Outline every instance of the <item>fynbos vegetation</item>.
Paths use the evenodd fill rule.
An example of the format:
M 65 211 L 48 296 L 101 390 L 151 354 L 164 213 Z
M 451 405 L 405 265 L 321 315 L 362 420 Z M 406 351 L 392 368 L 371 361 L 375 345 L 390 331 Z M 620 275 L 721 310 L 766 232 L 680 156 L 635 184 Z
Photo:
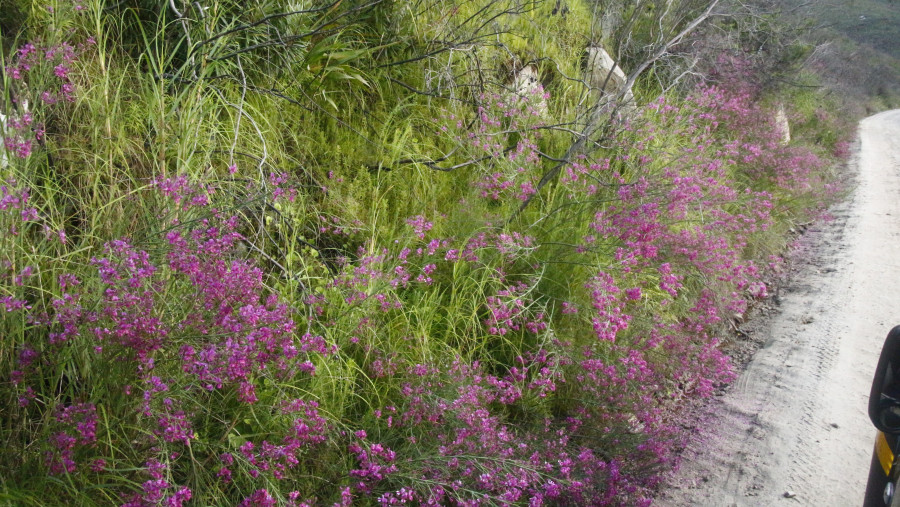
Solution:
M 793 226 L 816 218 L 840 190 L 834 170 L 852 134 L 814 88 L 782 90 L 759 73 L 769 70 L 744 43 L 760 29 L 716 1 L 371 1 L 301 2 L 17 0 L 0 12 L 2 72 L 0 175 L 0 501 L 13 504 L 222 505 L 439 505 L 644 504 L 683 443 L 692 400 L 708 396 L 734 376 L 721 346 L 731 322 L 768 293 Z M 798 65 L 807 49 L 799 43 L 783 47 L 784 66 Z M 790 142 L 776 114 L 780 100 L 792 125 Z

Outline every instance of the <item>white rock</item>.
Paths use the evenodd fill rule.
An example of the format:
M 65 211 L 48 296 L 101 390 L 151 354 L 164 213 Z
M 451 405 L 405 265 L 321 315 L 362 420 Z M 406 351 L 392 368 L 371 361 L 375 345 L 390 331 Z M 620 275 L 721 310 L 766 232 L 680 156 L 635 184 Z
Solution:
M 595 46 L 587 47 L 587 80 L 592 90 L 596 91 L 598 101 L 602 101 L 606 97 L 606 103 L 614 96 L 621 92 L 625 85 L 627 78 L 624 71 L 610 56 L 603 48 Z M 622 104 L 630 107 L 634 105 L 634 97 L 630 89 L 621 99 Z
M 7 127 L 6 116 L 0 111 L 0 169 L 6 168 L 8 166 L 8 162 L 5 145 L 4 139 L 7 134 Z
M 608 94 L 615 94 L 625 85 L 626 77 L 623 71 L 603 48 L 594 46 L 587 48 L 587 64 L 589 75 L 589 82 L 592 88 L 597 88 Z
M 775 116 L 776 127 L 781 135 L 781 144 L 786 145 L 791 141 L 790 126 L 785 109 L 783 104 L 779 104 Z
M 515 94 L 519 96 L 529 98 L 535 109 L 541 115 L 546 115 L 548 111 L 547 101 L 544 97 L 537 69 L 532 65 L 527 65 L 515 74 L 513 81 L 512 88 Z

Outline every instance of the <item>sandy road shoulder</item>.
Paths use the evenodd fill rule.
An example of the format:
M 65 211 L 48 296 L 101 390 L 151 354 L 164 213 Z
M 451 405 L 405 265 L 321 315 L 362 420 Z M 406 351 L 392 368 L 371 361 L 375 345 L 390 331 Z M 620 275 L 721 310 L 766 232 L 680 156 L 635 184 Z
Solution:
M 777 311 L 752 325 L 751 337 L 763 343 L 733 386 L 719 399 L 712 401 L 696 438 L 685 452 L 682 467 L 667 483 L 655 505 L 687 506 L 700 505 L 858 505 L 862 501 L 874 433 L 865 412 L 872 372 L 884 336 L 893 325 L 900 323 L 900 111 L 891 111 L 868 118 L 860 124 L 859 150 L 851 172 L 856 174 L 857 186 L 850 199 L 832 209 L 833 221 L 812 227 L 803 237 L 799 269 L 781 295 Z

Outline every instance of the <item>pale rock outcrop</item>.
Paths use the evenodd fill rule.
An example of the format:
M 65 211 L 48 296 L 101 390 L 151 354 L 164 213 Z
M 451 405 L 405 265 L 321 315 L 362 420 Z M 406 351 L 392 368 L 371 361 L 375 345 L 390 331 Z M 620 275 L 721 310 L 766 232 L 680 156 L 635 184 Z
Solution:
M 542 115 L 546 115 L 548 111 L 547 101 L 544 97 L 537 69 L 532 65 L 528 65 L 515 73 L 512 85 L 512 90 L 516 95 L 529 98 L 538 114 Z
M 8 160 L 6 152 L 5 143 L 5 137 L 7 134 L 7 117 L 0 111 L 0 169 L 6 168 L 8 165 Z
M 10 117 L 0 112 L 0 169 L 8 167 L 10 158 L 14 154 L 6 152 L 11 151 L 6 148 L 6 137 L 9 136 L 14 135 L 13 129 L 9 128 L 8 124 L 8 120 Z M 29 111 L 29 104 L 28 100 L 23 100 L 21 104 L 22 109 L 26 115 Z M 15 113 L 13 113 L 13 119 L 16 118 Z
M 776 111 L 775 120 L 776 127 L 781 136 L 781 144 L 786 145 L 791 141 L 790 124 L 783 104 L 779 104 Z
M 620 93 L 626 84 L 627 78 L 623 70 L 602 47 L 592 46 L 587 48 L 587 73 L 588 83 L 597 96 L 597 100 L 604 106 L 609 103 L 610 99 Z M 629 108 L 634 107 L 634 95 L 629 89 L 621 99 L 621 104 Z

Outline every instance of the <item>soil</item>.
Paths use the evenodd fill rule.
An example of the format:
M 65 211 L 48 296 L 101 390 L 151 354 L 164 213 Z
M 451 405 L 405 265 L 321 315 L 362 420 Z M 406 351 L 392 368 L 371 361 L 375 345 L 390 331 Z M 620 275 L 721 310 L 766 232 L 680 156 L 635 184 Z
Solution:
M 833 219 L 810 226 L 800 239 L 789 282 L 739 330 L 743 338 L 734 351 L 737 361 L 750 358 L 736 382 L 706 406 L 702 424 L 682 456 L 681 468 L 667 481 L 653 505 L 672 506 L 737 506 L 778 505 L 849 506 L 862 504 L 875 431 L 866 414 L 870 384 L 883 340 L 893 326 L 900 323 L 900 109 L 869 117 L 860 124 L 856 153 L 849 170 L 856 184 L 850 197 L 830 210 Z

